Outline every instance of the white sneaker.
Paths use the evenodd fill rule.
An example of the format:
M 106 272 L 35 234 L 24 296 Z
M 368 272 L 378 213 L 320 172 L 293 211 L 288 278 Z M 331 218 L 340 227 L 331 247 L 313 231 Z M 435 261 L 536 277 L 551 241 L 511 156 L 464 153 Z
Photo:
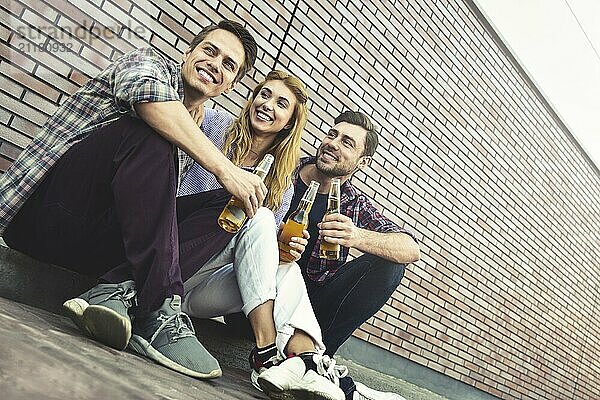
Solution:
M 300 400 L 345 400 L 345 396 L 342 390 L 334 383 L 327 378 L 312 370 L 307 371 L 303 360 L 299 357 L 292 357 L 277 365 L 264 370 L 258 377 L 257 381 L 264 392 L 272 398 L 282 398 Z
M 339 380 L 348 375 L 348 370 L 346 366 L 337 365 L 335 360 L 326 355 L 320 356 L 314 354 L 313 359 L 317 365 L 317 372 L 332 382 L 337 386 L 339 386 Z M 403 397 L 397 394 L 388 392 L 381 392 L 370 388 L 359 382 L 355 382 L 356 389 L 353 393 L 352 400 L 405 400 Z
M 339 380 L 344 377 L 348 375 L 348 370 L 346 366 L 336 365 L 336 360 L 326 355 L 313 355 L 313 360 L 317 366 L 317 373 L 322 376 L 323 376 L 329 380 L 337 386 L 339 386 Z
M 352 398 L 354 400 L 405 400 L 405 398 L 397 394 L 389 392 L 381 392 L 368 387 L 363 384 L 359 382 L 355 382 L 356 388 Z

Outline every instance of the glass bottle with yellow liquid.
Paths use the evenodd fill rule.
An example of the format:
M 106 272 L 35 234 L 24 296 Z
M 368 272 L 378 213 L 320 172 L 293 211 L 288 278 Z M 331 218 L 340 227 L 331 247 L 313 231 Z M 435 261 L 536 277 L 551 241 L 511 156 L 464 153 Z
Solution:
M 304 194 L 296 210 L 290 215 L 286 221 L 279 238 L 278 243 L 280 260 L 287 262 L 293 261 L 294 259 L 290 252 L 293 248 L 288 245 L 292 237 L 303 237 L 303 231 L 308 227 L 309 219 L 309 215 L 319 187 L 319 183 L 315 181 L 311 181 L 310 185 Z
M 328 203 L 326 215 L 340 212 L 340 179 L 336 178 L 332 178 L 331 183 L 330 189 L 328 197 Z M 340 245 L 327 242 L 323 239 L 322 239 L 320 244 L 319 257 L 328 259 L 335 260 L 339 259 L 340 251 Z
M 243 206 L 243 202 L 233 196 L 219 216 L 217 222 L 223 229 L 230 233 L 237 233 L 246 220 L 247 216 Z M 254 170 L 253 173 L 257 175 L 264 180 L 269 171 L 274 160 L 273 155 L 267 153 Z

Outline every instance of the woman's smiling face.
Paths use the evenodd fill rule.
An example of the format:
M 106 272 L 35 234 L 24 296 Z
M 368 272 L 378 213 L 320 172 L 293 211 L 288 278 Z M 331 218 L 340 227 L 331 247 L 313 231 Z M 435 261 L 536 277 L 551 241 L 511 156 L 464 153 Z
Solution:
M 293 122 L 292 119 L 297 101 L 295 96 L 282 80 L 270 80 L 265 83 L 254 99 L 250 108 L 250 120 L 253 132 L 260 134 L 277 134 L 282 130 L 291 126 Z

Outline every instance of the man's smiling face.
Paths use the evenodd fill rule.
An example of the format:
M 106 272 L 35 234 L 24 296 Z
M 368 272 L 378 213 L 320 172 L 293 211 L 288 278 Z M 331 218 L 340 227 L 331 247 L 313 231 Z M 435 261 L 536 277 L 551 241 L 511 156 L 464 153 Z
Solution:
M 208 34 L 193 50 L 188 49 L 183 56 L 182 74 L 186 98 L 189 96 L 196 100 L 206 101 L 223 93 L 227 93 L 233 89 L 238 72 L 245 60 L 245 54 L 243 46 L 239 38 L 232 33 L 222 29 L 216 29 Z
M 367 165 L 370 158 L 363 155 L 365 146 L 365 142 L 367 131 L 360 126 L 354 125 L 347 122 L 342 122 L 332 127 L 326 135 L 317 151 L 316 164 L 317 169 L 326 176 L 333 177 L 349 177 L 357 170 Z

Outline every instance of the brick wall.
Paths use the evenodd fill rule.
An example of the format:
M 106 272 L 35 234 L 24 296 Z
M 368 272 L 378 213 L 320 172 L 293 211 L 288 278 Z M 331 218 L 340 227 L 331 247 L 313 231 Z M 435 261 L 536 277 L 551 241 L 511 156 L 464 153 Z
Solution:
M 355 334 L 359 338 L 504 399 L 588 399 L 600 397 L 600 324 L 597 319 L 600 272 L 600 174 L 513 60 L 470 1 L 361 1 L 257 0 L 229 1 L 87 0 L 66 1 L 0 0 L 0 80 L 0 170 L 5 170 L 60 102 L 124 51 L 150 44 L 176 60 L 201 26 L 224 17 L 243 20 L 256 35 L 261 49 L 256 68 L 231 95 L 217 99 L 216 104 L 237 114 L 250 88 L 273 67 L 287 69 L 301 77 L 311 90 L 311 113 L 302 148 L 311 154 L 335 115 L 347 108 L 366 110 L 382 126 L 383 136 L 372 169 L 357 174 L 353 182 L 373 198 L 393 220 L 416 231 L 422 247 L 422 260 L 409 268 L 401 285 L 385 307 Z

